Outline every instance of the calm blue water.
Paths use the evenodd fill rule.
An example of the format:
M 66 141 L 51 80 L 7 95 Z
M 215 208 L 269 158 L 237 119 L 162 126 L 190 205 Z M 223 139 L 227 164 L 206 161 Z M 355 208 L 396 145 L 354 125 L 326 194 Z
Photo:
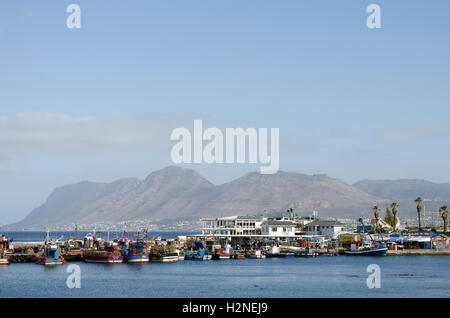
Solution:
M 171 264 L 156 263 L 140 264 L 99 264 L 73 263 L 51 268 L 33 264 L 13 264 L 0 268 L 0 297 L 168 297 L 225 297 L 229 298 L 242 297 L 281 297 L 285 298 L 300 297 L 450 297 L 450 256 L 360 257 L 342 256 L 334 257 L 323 256 L 313 259 L 298 258 L 292 259 L 238 260 L 201 262 L 197 261 L 187 261 Z M 366 280 L 369 275 L 366 271 L 367 266 L 373 263 L 381 266 L 381 289 L 367 289 Z M 70 289 L 66 287 L 67 269 L 69 264 L 78 264 L 81 269 L 81 289 Z

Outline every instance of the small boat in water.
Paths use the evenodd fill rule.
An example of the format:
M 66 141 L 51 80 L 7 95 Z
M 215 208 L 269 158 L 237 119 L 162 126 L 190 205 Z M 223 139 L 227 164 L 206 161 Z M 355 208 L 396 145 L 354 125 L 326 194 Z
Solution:
M 295 257 L 295 253 L 287 252 L 281 252 L 279 247 L 277 246 L 272 246 L 266 254 L 266 257 L 269 258 L 293 258 Z
M 44 245 L 35 256 L 36 263 L 42 265 L 61 265 L 65 263 L 65 261 L 61 254 L 61 252 L 60 248 L 55 242 L 51 242 L 50 239 L 49 235 L 49 231 L 47 229 L 47 236 Z
M 384 256 L 387 254 L 388 248 L 386 244 L 377 243 L 373 243 L 371 242 L 370 244 L 366 244 L 363 246 L 357 243 L 351 244 L 351 249 L 344 252 L 345 255 L 362 256 Z
M 226 247 L 228 248 L 222 249 L 223 248 L 218 249 L 217 248 L 212 256 L 212 259 L 217 260 L 229 260 L 231 257 L 230 248 Z
M 12 244 L 12 240 L 2 234 L 0 238 L 0 251 L 2 251 L 6 254 L 13 254 L 14 252 L 14 248 Z
M 295 256 L 298 257 L 317 257 L 318 255 L 318 253 L 312 248 L 305 248 L 304 250 L 296 253 Z
M 166 253 L 168 254 L 160 255 L 151 255 L 151 262 L 160 262 L 169 263 L 178 262 L 179 260 L 179 255 L 176 253 Z
M 241 260 L 246 258 L 245 253 L 239 253 L 235 252 L 237 253 L 232 253 L 231 255 L 231 259 L 237 259 Z
M 212 260 L 212 255 L 205 252 L 205 250 L 199 250 L 197 253 L 193 254 L 193 260 L 207 261 Z
M 350 249 L 344 252 L 345 255 L 360 256 L 386 256 L 388 249 L 387 244 L 380 242 L 376 242 L 368 232 L 368 236 L 362 237 L 359 241 L 355 241 L 351 243 Z M 364 223 L 362 218 L 360 218 L 359 221 L 362 225 L 365 233 L 366 227 Z
M 266 255 L 260 250 L 255 250 L 253 251 L 247 255 L 248 258 L 253 259 L 265 259 L 266 257 Z
M 0 265 L 9 265 L 9 257 L 6 253 L 5 251 L 0 250 Z
M 231 256 L 230 254 L 220 253 L 216 253 L 212 255 L 212 259 L 217 260 L 228 260 L 232 257 Z
M 180 257 L 180 252 L 175 251 L 172 247 L 164 245 L 156 245 L 158 246 L 153 246 L 150 252 L 150 261 L 153 262 L 160 262 L 169 263 L 178 262 Z

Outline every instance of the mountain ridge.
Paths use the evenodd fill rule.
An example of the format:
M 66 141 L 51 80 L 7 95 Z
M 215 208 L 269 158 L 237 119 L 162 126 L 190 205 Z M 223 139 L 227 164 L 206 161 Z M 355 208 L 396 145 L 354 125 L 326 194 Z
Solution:
M 144 180 L 133 178 L 123 178 L 110 183 L 84 181 L 55 188 L 44 203 L 32 211 L 21 221 L 9 226 L 11 228 L 24 229 L 41 228 L 45 225 L 91 224 L 97 222 L 116 222 L 147 219 L 168 221 L 187 220 L 197 220 L 201 217 L 207 217 L 237 215 L 260 215 L 266 212 L 284 211 L 292 206 L 298 215 L 310 215 L 314 209 L 323 217 L 358 217 L 371 214 L 371 208 L 375 203 L 385 207 L 395 200 L 400 201 L 402 215 L 413 214 L 415 210 L 408 195 L 405 200 L 401 195 L 403 187 L 401 181 L 398 186 L 394 181 L 362 180 L 350 185 L 324 174 L 310 175 L 294 172 L 281 171 L 273 175 L 264 175 L 257 172 L 250 172 L 237 179 L 216 186 L 194 170 L 173 166 L 151 172 Z M 442 194 L 450 192 L 445 184 Z M 415 193 L 420 189 L 412 187 L 411 191 Z M 382 192 L 391 186 L 390 193 Z

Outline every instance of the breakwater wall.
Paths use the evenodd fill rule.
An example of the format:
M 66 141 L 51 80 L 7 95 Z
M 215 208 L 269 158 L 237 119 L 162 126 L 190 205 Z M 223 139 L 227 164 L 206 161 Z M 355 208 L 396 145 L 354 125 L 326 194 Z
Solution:
M 427 255 L 434 256 L 441 256 L 445 255 L 450 256 L 450 248 L 441 248 L 439 249 L 414 249 L 392 250 L 388 250 L 387 255 L 390 256 L 423 256 Z

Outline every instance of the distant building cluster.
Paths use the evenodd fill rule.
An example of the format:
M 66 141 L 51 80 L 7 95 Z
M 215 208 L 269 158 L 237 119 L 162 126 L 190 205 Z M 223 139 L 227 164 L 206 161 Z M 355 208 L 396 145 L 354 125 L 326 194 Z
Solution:
M 334 220 L 318 220 L 316 216 L 304 217 L 300 217 L 292 215 L 282 215 L 277 217 L 249 216 L 235 216 L 227 217 L 205 218 L 201 219 L 203 236 L 228 237 L 237 237 L 241 236 L 279 239 L 300 237 L 305 235 L 320 236 L 328 238 L 337 238 L 340 234 L 346 230 L 346 225 L 340 221 Z

